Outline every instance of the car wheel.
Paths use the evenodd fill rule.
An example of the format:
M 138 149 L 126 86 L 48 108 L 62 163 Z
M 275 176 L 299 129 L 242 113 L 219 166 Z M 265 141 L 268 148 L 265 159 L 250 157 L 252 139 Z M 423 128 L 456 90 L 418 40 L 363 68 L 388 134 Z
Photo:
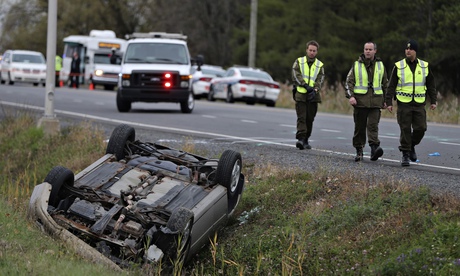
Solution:
M 171 260 L 175 263 L 174 267 L 182 268 L 187 258 L 189 251 L 191 243 L 191 235 L 193 223 L 193 219 L 194 215 L 192 211 L 188 209 L 183 207 L 178 207 L 172 214 L 167 223 L 167 228 L 173 232 L 178 234 L 177 236 L 176 245 L 171 253 Z
M 49 199 L 49 205 L 56 207 L 58 206 L 60 201 L 66 197 L 66 191 L 65 187 L 73 187 L 74 183 L 74 173 L 70 170 L 64 167 L 60 166 L 56 166 L 51 170 L 45 178 L 43 182 L 48 182 L 52 187 Z
M 242 168 L 242 159 L 240 153 L 232 150 L 225 150 L 219 160 L 216 173 L 216 179 L 218 184 L 222 185 L 227 188 L 228 206 L 228 214 L 232 213 L 237 204 L 239 200 L 244 180 L 240 179 L 241 172 Z
M 234 103 L 234 99 L 232 90 L 232 86 L 229 85 L 227 91 L 227 95 L 226 102 L 229 103 Z
M 181 112 L 184 113 L 191 113 L 193 111 L 195 103 L 195 100 L 192 92 L 190 92 L 188 97 L 187 101 L 183 102 L 180 103 L 181 108 Z
M 33 86 L 38 86 L 40 84 L 38 83 L 33 83 Z
M 125 124 L 121 124 L 114 129 L 110 137 L 109 141 L 107 145 L 106 152 L 108 154 L 114 154 L 117 160 L 120 160 L 124 158 L 128 149 L 129 149 L 128 142 L 134 142 L 135 138 L 135 129 L 130 126 Z
M 11 77 L 9 72 L 8 74 L 8 84 L 10 85 L 14 85 L 14 81 L 11 80 Z
M 119 112 L 129 112 L 131 109 L 131 102 L 122 99 L 122 98 L 119 92 L 117 94 L 116 100 L 117 108 Z
M 207 97 L 208 101 L 215 101 L 214 94 L 214 88 L 211 84 Z
M 275 107 L 276 102 L 273 101 L 271 102 L 266 103 L 266 106 L 269 107 Z

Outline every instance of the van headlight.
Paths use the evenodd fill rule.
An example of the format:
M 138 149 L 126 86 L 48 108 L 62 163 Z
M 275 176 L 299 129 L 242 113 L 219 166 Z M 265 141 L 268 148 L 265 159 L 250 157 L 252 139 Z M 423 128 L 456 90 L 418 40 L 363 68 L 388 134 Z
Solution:
M 95 71 L 95 75 L 100 77 L 101 76 L 102 76 L 104 72 L 102 71 L 104 70 L 98 69 L 96 70 Z

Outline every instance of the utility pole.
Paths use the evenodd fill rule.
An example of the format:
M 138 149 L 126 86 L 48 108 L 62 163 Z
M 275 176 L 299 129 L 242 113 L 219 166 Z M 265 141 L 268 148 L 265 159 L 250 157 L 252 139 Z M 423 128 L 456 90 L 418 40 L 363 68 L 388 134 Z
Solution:
M 256 45 L 257 31 L 257 16 L 258 4 L 258 0 L 251 0 L 251 7 L 250 28 L 249 47 L 248 62 L 248 66 L 253 67 L 255 67 Z
M 47 38 L 47 53 L 46 57 L 47 61 L 47 69 L 45 93 L 45 112 L 43 117 L 39 119 L 38 127 L 43 127 L 45 134 L 50 135 L 54 135 L 60 132 L 60 126 L 59 121 L 56 117 L 54 113 L 55 80 L 56 75 L 55 70 L 56 47 L 57 25 L 57 0 L 48 0 L 48 15 Z

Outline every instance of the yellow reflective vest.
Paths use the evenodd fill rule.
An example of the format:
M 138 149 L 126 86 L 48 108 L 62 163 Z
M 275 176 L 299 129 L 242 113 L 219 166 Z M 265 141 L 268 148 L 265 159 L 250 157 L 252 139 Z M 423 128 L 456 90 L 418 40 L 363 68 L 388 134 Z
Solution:
M 314 87 L 315 82 L 318 75 L 323 64 L 320 60 L 316 59 L 315 60 L 311 66 L 311 68 L 308 64 L 308 60 L 306 56 L 305 56 L 298 58 L 299 67 L 303 78 L 304 80 L 309 86 Z M 301 93 L 305 93 L 308 91 L 303 87 L 298 86 L 297 88 L 297 92 Z
M 61 57 L 57 55 L 55 59 L 55 71 L 60 71 L 62 68 L 62 59 Z
M 355 85 L 353 93 L 358 94 L 366 94 L 368 90 L 368 83 L 369 85 L 368 74 L 366 69 L 366 65 L 362 62 L 355 61 L 354 67 Z M 372 86 L 375 94 L 383 95 L 383 91 L 381 85 L 384 74 L 384 67 L 382 61 L 376 61 L 374 68 L 374 72 Z
M 398 84 L 396 88 L 396 97 L 400 102 L 407 103 L 411 102 L 413 98 L 417 103 L 424 103 L 426 95 L 426 78 L 428 75 L 428 62 L 418 59 L 415 71 L 415 76 L 412 72 L 410 68 L 407 64 L 405 59 L 395 63 L 395 67 L 397 68 Z

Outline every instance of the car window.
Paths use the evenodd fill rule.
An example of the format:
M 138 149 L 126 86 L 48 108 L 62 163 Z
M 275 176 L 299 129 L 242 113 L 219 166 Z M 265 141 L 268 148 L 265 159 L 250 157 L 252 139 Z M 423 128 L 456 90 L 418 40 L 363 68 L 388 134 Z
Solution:
M 45 62 L 44 58 L 42 56 L 30 54 L 14 54 L 13 57 L 12 61 L 15 62 L 29 63 L 40 64 L 44 64 Z
M 111 61 L 111 54 L 105 53 L 94 54 L 94 63 L 97 64 L 112 64 Z M 115 64 L 121 64 L 121 60 L 118 55 Z
M 271 76 L 267 73 L 262 71 L 242 70 L 240 70 L 242 76 L 247 77 L 255 78 L 260 79 L 271 81 L 273 81 L 272 80 Z
M 163 43 L 131 43 L 128 47 L 126 54 L 125 63 L 160 63 L 185 64 L 189 64 L 188 57 L 185 45 L 181 44 Z
M 202 68 L 202 70 L 203 74 L 217 76 L 221 77 L 222 76 L 226 73 L 225 72 L 224 70 L 210 69 L 206 68 Z
M 234 75 L 235 74 L 235 70 L 233 69 L 229 69 L 225 75 L 225 77 L 230 77 Z

